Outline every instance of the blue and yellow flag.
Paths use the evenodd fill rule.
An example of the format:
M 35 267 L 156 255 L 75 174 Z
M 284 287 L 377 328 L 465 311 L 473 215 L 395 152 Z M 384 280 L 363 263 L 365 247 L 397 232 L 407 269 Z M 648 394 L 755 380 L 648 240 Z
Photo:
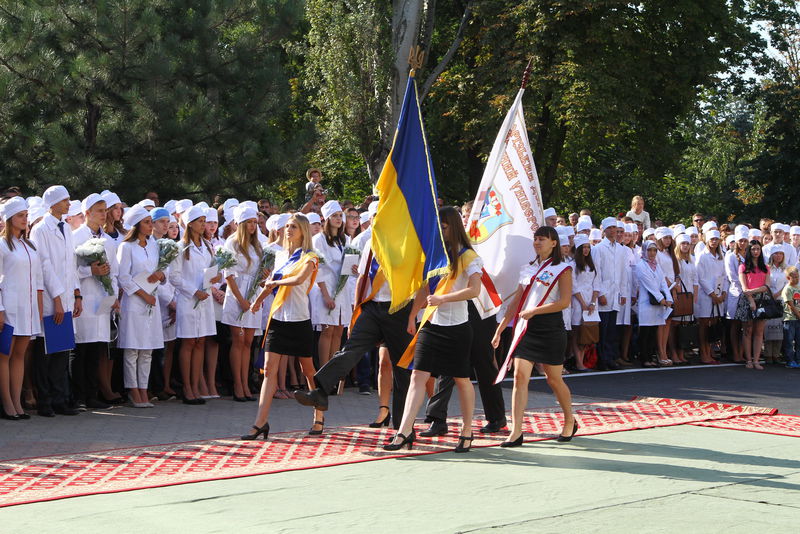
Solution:
M 431 277 L 448 273 L 449 265 L 438 214 L 436 181 L 425 135 L 415 80 L 412 74 L 409 78 L 401 111 L 392 147 L 376 186 L 380 198 L 372 232 L 372 249 L 391 289 L 392 297 L 390 309 L 391 314 L 400 309 L 410 300 L 425 281 Z

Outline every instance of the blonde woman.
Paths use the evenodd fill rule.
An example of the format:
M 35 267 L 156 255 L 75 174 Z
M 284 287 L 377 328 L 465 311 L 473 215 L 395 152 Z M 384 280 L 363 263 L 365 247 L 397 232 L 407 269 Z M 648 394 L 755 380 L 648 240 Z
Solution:
M 695 264 L 695 259 L 691 253 L 691 238 L 685 234 L 681 234 L 676 237 L 675 254 L 678 260 L 679 266 L 679 276 L 683 286 L 680 288 L 693 293 L 693 301 L 696 309 L 699 289 L 697 271 Z M 678 346 L 676 350 L 676 359 L 674 363 L 680 365 L 684 365 L 688 364 L 682 348 Z
M 626 212 L 626 217 L 630 217 L 635 222 L 642 225 L 643 229 L 653 228 L 652 227 L 649 213 L 644 210 L 645 204 L 644 200 L 642 196 L 637 195 L 632 198 L 630 211 Z
M 278 373 L 281 357 L 285 355 L 298 358 L 309 389 L 314 389 L 314 367 L 312 359 L 313 345 L 313 331 L 310 317 L 308 293 L 315 280 L 319 257 L 312 251 L 311 232 L 307 218 L 301 214 L 293 214 L 285 226 L 284 250 L 276 256 L 276 268 L 271 278 L 250 308 L 253 313 L 257 313 L 266 297 L 274 292 L 275 297 L 271 306 L 264 346 L 265 353 L 264 378 L 260 392 L 259 405 L 252 432 L 242 436 L 242 440 L 255 440 L 262 434 L 266 440 L 269 433 L 269 415 L 273 398 L 278 386 Z M 313 426 L 309 435 L 319 435 L 323 432 L 324 421 L 321 411 L 315 409 Z
M 786 260 L 786 254 L 784 250 L 780 248 L 773 248 L 767 264 L 770 270 L 770 274 L 767 280 L 769 288 L 773 295 L 773 298 L 783 306 L 782 293 L 788 281 L 786 275 L 786 270 L 789 266 Z M 767 363 L 779 363 L 783 340 L 782 336 L 780 340 L 765 340 L 764 345 L 764 358 Z M 774 320 L 782 323 L 782 319 Z
M 680 270 L 673 246 L 673 231 L 666 227 L 661 227 L 656 230 L 655 234 L 658 251 L 656 259 L 664 274 L 667 285 L 671 290 L 675 282 L 678 281 Z M 667 355 L 667 358 L 661 357 L 659 363 L 663 366 L 668 366 L 673 364 L 672 360 L 669 356 L 674 356 L 675 352 L 674 333 L 672 332 L 673 322 L 671 318 L 667 318 L 664 325 L 659 326 L 657 332 L 657 337 L 660 354 Z

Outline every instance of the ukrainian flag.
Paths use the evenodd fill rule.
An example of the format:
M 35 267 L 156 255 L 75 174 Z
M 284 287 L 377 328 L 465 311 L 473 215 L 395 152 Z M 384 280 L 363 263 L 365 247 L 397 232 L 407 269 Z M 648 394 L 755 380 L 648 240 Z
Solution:
M 449 273 L 449 259 L 446 252 L 438 215 L 436 183 L 431 159 L 426 140 L 413 70 L 409 77 L 404 99 L 392 147 L 377 184 L 379 203 L 372 232 L 372 249 L 391 289 L 392 297 L 390 312 L 398 311 L 412 298 L 423 282 L 434 276 Z

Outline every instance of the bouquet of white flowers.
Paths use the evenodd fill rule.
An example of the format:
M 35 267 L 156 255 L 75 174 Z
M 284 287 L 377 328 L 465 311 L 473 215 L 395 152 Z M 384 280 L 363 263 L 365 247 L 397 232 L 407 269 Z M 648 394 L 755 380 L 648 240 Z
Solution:
M 350 276 L 353 276 L 349 274 L 340 274 L 332 299 L 335 300 L 338 295 L 344 288 Z M 347 246 L 343 250 L 344 255 L 360 255 L 361 251 L 353 247 Z
M 165 238 L 163 238 L 156 241 L 159 247 L 159 260 L 157 268 L 158 271 L 162 271 L 170 265 L 179 255 L 181 250 L 179 244 L 173 240 Z
M 237 264 L 237 260 L 232 252 L 223 248 L 218 248 L 209 267 L 217 266 L 219 272 L 225 269 L 231 268 Z M 193 308 L 197 308 L 200 302 L 198 298 Z M 201 288 L 202 291 L 205 288 Z
M 275 251 L 268 247 L 263 249 L 256 275 L 249 288 L 245 297 L 246 301 L 251 301 L 258 291 L 260 287 L 266 278 L 266 273 L 270 272 L 274 269 L 275 261 Z M 239 321 L 243 317 L 244 311 L 241 311 L 238 317 Z
M 101 238 L 91 238 L 74 249 L 77 256 L 85 265 L 90 265 L 97 262 L 101 265 L 109 263 L 105 249 L 105 239 Z M 95 275 L 95 276 L 110 296 L 114 294 L 111 277 L 108 275 Z

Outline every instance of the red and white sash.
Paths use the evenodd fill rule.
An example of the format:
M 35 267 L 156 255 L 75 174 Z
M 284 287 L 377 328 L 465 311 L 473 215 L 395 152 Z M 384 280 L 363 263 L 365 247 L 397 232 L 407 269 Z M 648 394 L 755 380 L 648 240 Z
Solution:
M 539 275 L 551 265 L 553 259 L 549 259 L 544 262 L 523 291 L 513 318 L 516 321 L 514 327 L 514 334 L 511 345 L 505 360 L 499 371 L 494 383 L 497 384 L 503 380 L 511 366 L 513 360 L 512 356 L 527 329 L 528 321 L 523 319 L 519 318 L 519 314 L 525 306 L 530 292 Z M 550 285 L 545 293 L 536 305 L 536 307 L 543 305 L 556 285 L 562 274 L 571 268 L 568 263 L 564 262 L 556 268 L 560 270 L 555 275 Z

